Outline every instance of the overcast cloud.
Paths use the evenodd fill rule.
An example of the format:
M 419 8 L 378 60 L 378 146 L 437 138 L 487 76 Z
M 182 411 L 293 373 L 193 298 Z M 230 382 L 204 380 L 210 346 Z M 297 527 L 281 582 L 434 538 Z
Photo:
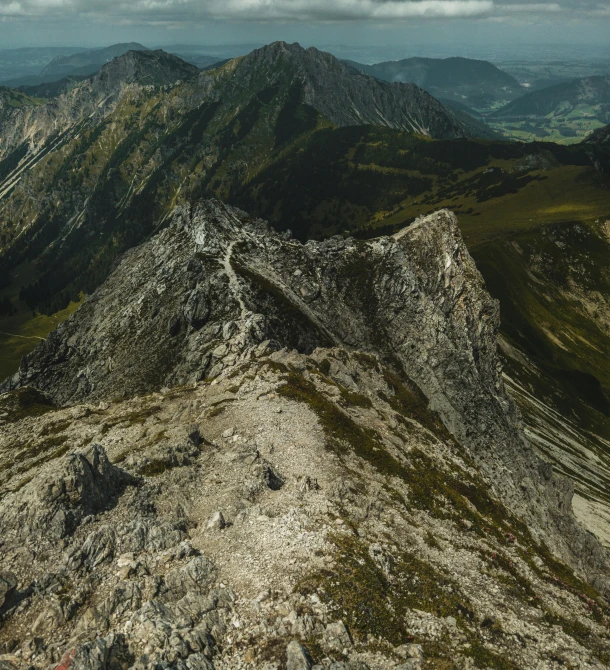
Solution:
M 485 41 L 489 44 L 561 43 L 610 45 L 610 1 L 580 0 L 527 1 L 523 0 L 0 0 L 0 47 L 48 44 L 88 46 L 136 40 L 148 45 L 178 43 L 261 43 L 282 39 L 312 44 L 385 44 L 444 40 L 465 44 Z
M 109 21 L 135 18 L 139 22 L 167 20 L 175 21 L 244 20 L 264 21 L 273 20 L 341 21 L 350 20 L 396 20 L 414 18 L 460 18 L 510 16 L 517 14 L 544 14 L 565 12 L 575 16 L 602 15 L 608 12 L 610 3 L 593 0 L 562 0 L 558 2 L 507 2 L 503 0 L 0 0 L 0 16 L 16 19 L 66 18 L 73 15 L 103 18 Z

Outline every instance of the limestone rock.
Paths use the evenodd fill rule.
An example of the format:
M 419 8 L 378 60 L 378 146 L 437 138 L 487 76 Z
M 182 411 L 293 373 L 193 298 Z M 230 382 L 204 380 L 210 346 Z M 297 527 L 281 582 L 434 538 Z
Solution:
M 216 511 L 208 521 L 207 528 L 211 530 L 221 530 L 226 527 L 226 523 L 222 512 Z
M 286 670 L 310 670 L 312 667 L 312 663 L 307 649 L 296 640 L 292 640 L 287 647 L 286 652 Z
M 110 463 L 103 448 L 95 444 L 87 448 L 67 455 L 46 465 L 34 479 L 17 492 L 9 495 L 0 508 L 0 522 L 5 531 L 11 531 L 22 537 L 29 537 L 34 531 L 55 539 L 62 539 L 75 528 L 85 516 L 101 511 L 114 502 L 128 484 L 134 483 L 135 479 Z
M 608 567 L 604 550 L 577 525 L 570 511 L 570 485 L 537 460 L 521 432 L 519 418 L 505 392 L 495 342 L 498 313 L 461 241 L 454 217 L 446 212 L 423 219 L 396 236 L 364 242 L 340 238 L 303 245 L 213 201 L 176 214 L 174 222 L 151 241 L 129 253 L 106 284 L 28 358 L 9 386 L 38 385 L 55 400 L 3 421 L 0 437 L 0 585 L 5 601 L 0 612 L 0 663 L 12 668 L 156 668 L 234 670 L 248 664 L 265 670 L 313 666 L 304 645 L 315 653 L 316 670 L 419 669 L 432 662 L 469 670 L 477 648 L 489 652 L 487 664 L 550 670 L 557 665 L 599 670 L 610 652 L 606 626 L 610 608 L 604 589 Z M 211 312 L 199 330 L 184 317 L 185 296 L 204 285 Z M 306 301 L 299 288 L 314 277 L 320 293 Z M 0 406 L 10 413 L 17 391 L 9 389 Z M 164 326 L 176 315 L 179 324 L 172 337 Z

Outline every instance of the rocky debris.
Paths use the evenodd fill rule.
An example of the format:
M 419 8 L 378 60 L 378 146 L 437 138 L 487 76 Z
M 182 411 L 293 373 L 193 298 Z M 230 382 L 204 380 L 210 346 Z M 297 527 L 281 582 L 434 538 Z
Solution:
M 208 522 L 207 528 L 211 530 L 221 530 L 226 527 L 226 523 L 222 512 L 216 511 L 212 516 Z
M 339 653 L 346 653 L 353 643 L 348 631 L 342 621 L 338 621 L 327 625 L 323 635 L 323 639 L 326 646 L 329 650 Z
M 340 238 L 303 245 L 215 201 L 177 212 L 172 224 L 149 242 L 129 252 L 109 279 L 77 312 L 27 358 L 0 398 L 4 413 L 0 435 L 0 586 L 4 593 L 0 611 L 0 667 L 41 670 L 60 667 L 212 670 L 304 668 L 343 670 L 512 667 L 552 670 L 560 664 L 591 670 L 607 666 L 610 658 L 606 557 L 601 547 L 577 525 L 570 511 L 570 487 L 534 456 L 520 430 L 519 418 L 504 389 L 495 340 L 499 314 L 462 242 L 454 217 L 448 211 L 420 220 L 394 237 L 362 242 Z M 186 305 L 194 288 L 203 286 L 209 311 L 203 324 Z M 28 383 L 49 395 L 50 401 L 23 389 Z M 303 283 L 317 287 L 314 297 L 299 290 Z
M 75 454 L 88 453 L 108 482 L 132 478 L 106 505 L 94 495 L 96 502 L 64 538 L 26 541 L 12 530 L 0 534 L 0 574 L 13 573 L 16 584 L 0 614 L 0 662 L 13 669 L 161 667 L 227 670 L 250 667 L 281 670 L 289 663 L 318 670 L 391 670 L 442 665 L 468 670 L 479 666 L 556 668 L 557 660 L 586 670 L 603 667 L 610 649 L 606 640 L 609 603 L 551 556 L 489 492 L 489 485 L 405 377 L 401 383 L 380 357 L 343 348 L 319 349 L 306 356 L 295 351 L 270 351 L 267 344 L 226 368 L 214 379 L 110 403 L 52 409 L 5 424 L 0 435 L 0 468 L 5 494 L 0 500 L 0 520 L 19 514 L 34 518 L 33 508 L 48 501 L 27 496 L 31 509 L 14 505 L 26 488 L 42 491 L 51 472 L 60 480 L 73 469 Z M 143 455 L 180 445 L 198 452 L 181 465 L 142 475 Z M 37 463 L 19 446 L 20 435 L 54 434 L 67 451 Z M 219 533 L 207 528 L 217 512 L 230 521 Z M 88 487 L 77 488 L 76 507 L 83 506 Z M 269 471 L 281 478 L 282 486 L 268 486 Z M 97 446 L 75 448 L 84 439 Z M 199 434 L 198 448 L 189 436 Z
M 568 481 L 542 465 L 526 441 L 513 403 L 506 392 L 495 339 L 499 325 L 498 305 L 490 297 L 460 235 L 456 218 L 446 210 L 420 220 L 392 237 L 363 242 L 339 237 L 304 245 L 271 231 L 263 221 L 252 221 L 242 212 L 212 200 L 193 207 L 176 209 L 172 224 L 149 242 L 129 252 L 104 285 L 70 318 L 24 359 L 18 373 L 2 387 L 7 390 L 30 385 L 45 391 L 55 403 L 98 402 L 123 394 L 132 395 L 218 378 L 224 371 L 248 362 L 252 356 L 288 348 L 308 356 L 318 347 L 339 346 L 378 357 L 392 368 L 392 376 L 409 378 L 447 429 L 469 453 L 511 512 L 526 518 L 532 529 L 556 553 L 592 579 L 606 572 L 606 558 L 597 540 L 578 525 L 571 512 L 572 489 Z M 265 487 L 280 488 L 282 476 L 260 461 L 248 476 L 251 500 Z M 153 474 L 196 457 L 167 452 L 166 456 L 142 455 L 141 474 Z M 191 299 L 184 286 L 206 295 L 206 324 L 199 328 L 186 318 L 183 307 Z M 329 371 L 344 390 L 346 403 L 357 386 L 356 379 L 337 360 Z M 319 287 L 315 299 L 306 301 L 299 289 L 307 280 Z M 218 400 L 217 412 L 236 399 L 240 391 L 232 387 Z M 404 401 L 391 384 L 389 395 L 395 408 Z M 236 426 L 227 426 L 223 438 L 236 441 Z M 367 389 L 358 403 L 371 402 Z

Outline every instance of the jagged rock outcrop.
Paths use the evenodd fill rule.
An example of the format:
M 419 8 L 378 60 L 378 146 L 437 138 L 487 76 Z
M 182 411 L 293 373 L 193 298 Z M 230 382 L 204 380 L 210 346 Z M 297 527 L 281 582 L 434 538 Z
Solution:
M 12 534 L 20 538 L 22 542 L 39 548 L 43 537 L 55 542 L 73 532 L 83 518 L 103 511 L 115 501 L 127 484 L 135 481 L 108 461 L 106 454 L 97 444 L 70 455 L 63 464 L 63 469 L 58 472 L 54 464 L 42 469 L 35 483 L 27 483 L 18 491 L 8 495 L 4 500 L 4 506 L 0 514 L 0 524 L 5 535 Z
M 151 241 L 129 252 L 108 280 L 77 312 L 22 362 L 19 372 L 1 388 L 8 390 L 32 385 L 60 405 L 107 400 L 196 382 L 218 376 L 225 368 L 247 361 L 257 347 L 287 348 L 308 355 L 318 348 L 338 346 L 377 355 L 398 373 L 414 381 L 456 440 L 466 448 L 506 506 L 528 520 L 535 535 L 549 544 L 564 560 L 603 585 L 607 559 L 597 541 L 577 524 L 571 513 L 571 488 L 568 481 L 554 476 L 551 468 L 538 460 L 523 437 L 515 410 L 504 388 L 496 346 L 498 312 L 462 240 L 455 217 L 447 211 L 419 220 L 393 237 L 364 242 L 340 238 L 302 244 L 271 231 L 263 221 L 251 221 L 244 213 L 211 200 L 196 207 L 178 208 L 172 224 Z

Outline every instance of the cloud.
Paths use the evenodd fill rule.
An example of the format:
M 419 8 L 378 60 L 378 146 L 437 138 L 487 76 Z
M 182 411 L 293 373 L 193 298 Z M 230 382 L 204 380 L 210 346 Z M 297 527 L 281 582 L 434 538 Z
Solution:
M 558 3 L 514 3 L 512 4 L 503 4 L 498 7 L 500 12 L 506 12 L 511 14 L 518 13 L 536 13 L 559 12 L 564 8 Z
M 104 14 L 109 17 L 128 14 L 146 16 L 182 16 L 186 19 L 287 20 L 313 19 L 324 20 L 374 19 L 397 19 L 415 17 L 461 17 L 478 16 L 491 12 L 494 6 L 493 0 L 132 0 L 108 0 L 104 3 L 100 0 L 11 0 L 7 5 L 0 0 L 0 15 L 31 16 L 42 16 L 65 12 L 87 15 Z
M 70 16 L 90 17 L 116 23 L 135 21 L 143 23 L 175 22 L 193 23 L 217 20 L 252 21 L 384 21 L 418 19 L 485 18 L 535 14 L 548 15 L 565 11 L 574 14 L 600 15 L 608 10 L 608 3 L 601 3 L 597 0 L 563 0 L 556 2 L 533 2 L 498 0 L 0 0 L 0 17 L 29 18 L 66 18 Z

